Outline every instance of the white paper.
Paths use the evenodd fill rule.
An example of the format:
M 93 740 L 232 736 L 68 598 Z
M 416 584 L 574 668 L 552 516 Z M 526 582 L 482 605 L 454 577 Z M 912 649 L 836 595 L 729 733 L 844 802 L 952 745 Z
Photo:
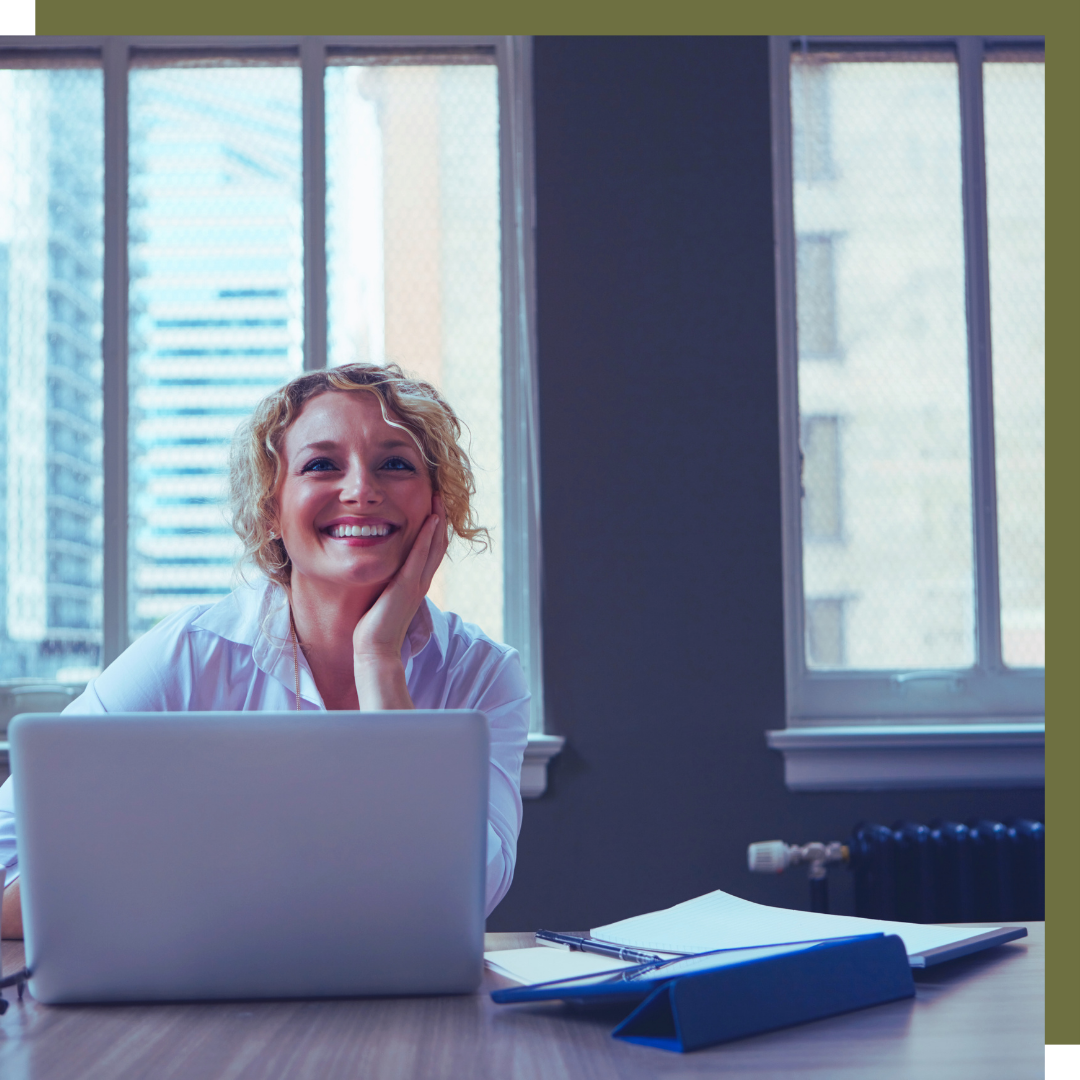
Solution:
M 593 974 L 615 973 L 637 965 L 633 963 L 592 953 L 540 947 L 484 952 L 486 967 L 498 974 L 527 985 L 550 982 Z
M 885 921 L 798 911 L 756 904 L 718 890 L 667 909 L 602 926 L 589 931 L 594 938 L 638 949 L 687 953 L 698 953 L 712 950 L 829 939 L 881 932 L 900 936 L 910 957 L 928 950 L 957 943 L 988 932 L 993 927 L 961 928 Z
M 534 985 L 573 981 L 573 986 L 585 986 L 609 980 L 621 971 L 639 966 L 594 954 L 531 948 L 484 953 L 486 966 L 492 971 L 518 982 Z M 814 947 L 812 943 L 793 944 L 730 950 L 677 959 L 659 968 L 646 968 L 629 979 L 640 978 L 647 981 L 659 978 L 671 978 L 769 958 Z

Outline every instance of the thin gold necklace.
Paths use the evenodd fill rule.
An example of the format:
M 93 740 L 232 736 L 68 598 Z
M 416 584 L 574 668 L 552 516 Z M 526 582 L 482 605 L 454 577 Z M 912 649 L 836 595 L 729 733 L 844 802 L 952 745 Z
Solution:
M 290 620 L 294 657 L 296 710 L 301 712 L 300 695 L 300 675 L 298 657 L 298 641 L 295 623 L 290 606 Z

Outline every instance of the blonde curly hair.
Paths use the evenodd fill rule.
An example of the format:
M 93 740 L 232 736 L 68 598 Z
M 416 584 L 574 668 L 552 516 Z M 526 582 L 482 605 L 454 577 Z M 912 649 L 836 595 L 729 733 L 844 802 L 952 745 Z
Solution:
M 302 374 L 263 399 L 234 435 L 229 458 L 229 501 L 232 525 L 243 545 L 242 563 L 251 563 L 282 587 L 289 584 L 292 564 L 281 539 L 271 531 L 277 514 L 277 492 L 285 469 L 281 449 L 286 432 L 308 400 L 327 392 L 363 392 L 375 395 L 387 423 L 405 430 L 416 443 L 426 463 L 433 490 L 442 496 L 448 524 L 453 534 L 484 550 L 490 543 L 489 531 L 477 523 L 471 502 L 476 487 L 468 455 L 458 444 L 463 424 L 437 390 L 427 382 L 408 376 L 398 365 L 351 364 Z

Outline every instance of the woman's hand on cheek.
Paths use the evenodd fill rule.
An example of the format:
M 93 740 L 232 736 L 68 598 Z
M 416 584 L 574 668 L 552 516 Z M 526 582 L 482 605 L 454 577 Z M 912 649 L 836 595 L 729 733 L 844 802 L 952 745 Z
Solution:
M 353 633 L 354 672 L 360 709 L 413 708 L 406 688 L 401 660 L 401 650 L 409 627 L 447 550 L 448 538 L 444 506 L 438 493 L 432 499 L 433 512 L 423 524 L 404 563 L 385 588 L 377 601 L 361 619 Z
M 427 594 L 434 576 L 448 549 L 449 539 L 445 509 L 441 496 L 436 492 L 432 498 L 432 517 L 436 520 L 433 537 L 429 545 L 421 576 L 421 600 Z

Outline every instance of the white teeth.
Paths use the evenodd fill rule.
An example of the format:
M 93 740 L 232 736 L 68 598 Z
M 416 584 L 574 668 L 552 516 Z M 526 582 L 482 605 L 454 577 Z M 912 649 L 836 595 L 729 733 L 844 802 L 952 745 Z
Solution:
M 386 525 L 366 525 L 362 526 L 352 525 L 341 525 L 333 527 L 330 531 L 332 536 L 337 538 L 387 536 L 391 528 Z

